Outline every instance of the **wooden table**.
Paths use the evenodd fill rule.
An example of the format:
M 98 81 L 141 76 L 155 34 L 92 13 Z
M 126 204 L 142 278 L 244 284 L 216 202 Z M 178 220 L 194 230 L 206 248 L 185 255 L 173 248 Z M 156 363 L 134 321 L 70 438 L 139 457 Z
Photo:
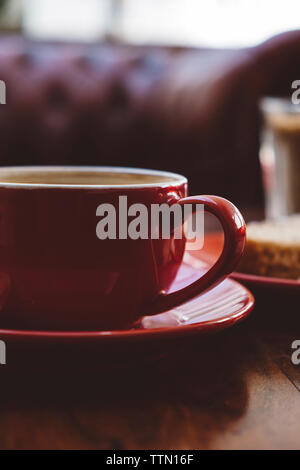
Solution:
M 55 364 L 52 371 L 30 371 L 30 366 L 15 370 L 8 365 L 0 367 L 1 386 L 0 415 L 0 447 L 4 449 L 279 449 L 300 448 L 300 367 L 291 363 L 291 344 L 294 339 L 300 339 L 300 323 L 299 300 L 288 298 L 274 301 L 276 309 L 265 302 L 260 301 L 251 316 L 244 323 L 210 337 L 195 339 L 192 343 L 179 345 L 167 357 L 149 364 L 103 370 L 95 368 L 78 373 L 77 367 L 56 373 Z

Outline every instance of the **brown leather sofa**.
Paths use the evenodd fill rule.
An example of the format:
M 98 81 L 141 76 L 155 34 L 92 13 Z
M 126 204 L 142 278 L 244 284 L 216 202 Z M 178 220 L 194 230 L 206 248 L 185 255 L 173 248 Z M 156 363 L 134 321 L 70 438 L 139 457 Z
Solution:
M 191 193 L 213 193 L 223 195 L 240 204 L 253 205 L 262 204 L 262 196 L 258 156 L 260 118 L 257 103 L 263 94 L 290 94 L 291 81 L 299 78 L 300 31 L 293 31 L 276 37 L 255 48 L 236 50 L 192 49 L 112 44 L 69 44 L 33 42 L 22 37 L 0 37 L 0 78 L 7 83 L 7 105 L 0 105 L 0 165 L 49 164 L 85 164 L 133 166 L 164 169 L 184 173 L 191 180 Z

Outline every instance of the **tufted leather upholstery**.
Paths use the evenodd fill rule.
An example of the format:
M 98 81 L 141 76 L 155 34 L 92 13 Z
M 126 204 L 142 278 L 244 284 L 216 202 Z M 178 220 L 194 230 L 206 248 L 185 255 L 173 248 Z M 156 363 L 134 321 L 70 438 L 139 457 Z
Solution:
M 7 105 L 0 105 L 0 165 L 35 164 L 96 164 L 133 166 L 164 169 L 185 173 L 191 179 L 191 192 L 221 194 L 239 202 L 251 204 L 261 201 L 258 155 L 259 119 L 257 109 L 257 98 L 268 91 L 268 70 L 263 68 L 265 56 L 272 56 L 273 50 L 269 43 L 254 49 L 232 51 L 202 50 L 156 47 L 143 47 L 108 44 L 64 44 L 32 42 L 21 37 L 1 37 L 0 42 L 0 78 L 7 84 Z M 285 41 L 276 38 L 281 45 Z M 294 33 L 297 37 L 299 42 L 300 33 Z

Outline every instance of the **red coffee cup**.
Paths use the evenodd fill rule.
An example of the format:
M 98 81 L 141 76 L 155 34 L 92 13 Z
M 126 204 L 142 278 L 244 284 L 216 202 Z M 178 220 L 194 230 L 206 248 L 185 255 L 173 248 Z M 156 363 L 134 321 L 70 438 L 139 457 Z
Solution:
M 234 270 L 243 252 L 245 241 L 245 224 L 240 212 L 232 203 L 218 196 L 197 196 L 187 197 L 187 181 L 185 177 L 172 173 L 149 170 L 109 167 L 7 167 L 0 169 L 0 298 L 2 323 L 12 328 L 71 330 L 119 329 L 131 326 L 141 316 L 159 313 L 179 305 L 219 283 Z M 150 211 L 153 204 L 203 204 L 206 210 L 218 218 L 224 230 L 224 247 L 220 257 L 207 273 L 191 284 L 174 292 L 169 290 L 182 262 L 185 247 L 185 239 L 175 239 L 173 235 L 168 239 L 135 239 L 120 237 L 101 239 L 97 236 L 98 208 L 108 204 L 116 208 L 116 223 L 120 225 L 120 196 L 126 196 L 128 207 L 141 203 Z

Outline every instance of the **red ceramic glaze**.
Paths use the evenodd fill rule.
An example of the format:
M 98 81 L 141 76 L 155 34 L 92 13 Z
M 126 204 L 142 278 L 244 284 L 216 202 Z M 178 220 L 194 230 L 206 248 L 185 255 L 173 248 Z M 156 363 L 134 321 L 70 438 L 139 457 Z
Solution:
M 56 375 L 58 370 L 62 370 L 64 374 L 68 371 L 73 370 L 81 376 L 88 370 L 95 372 L 98 367 L 103 368 L 112 373 L 112 367 L 145 366 L 170 357 L 173 361 L 177 354 L 193 354 L 189 348 L 194 343 L 203 344 L 206 352 L 205 341 L 211 341 L 208 335 L 216 333 L 225 328 L 233 326 L 246 318 L 252 310 L 254 303 L 253 295 L 243 286 L 238 283 L 227 278 L 215 288 L 197 297 L 181 306 L 158 315 L 143 317 L 134 329 L 107 331 L 37 331 L 0 329 L 0 340 L 5 341 L 7 354 L 7 364 L 4 369 L 13 370 L 15 366 L 28 374 L 30 370 L 37 371 L 39 378 L 46 372 L 47 376 L 52 369 Z M 179 288 L 184 284 L 191 281 L 203 273 L 203 266 L 188 260 L 181 265 L 177 278 L 174 283 L 174 289 Z
M 105 331 L 37 331 L 9 329 L 0 329 L 0 339 L 17 343 L 38 344 L 85 344 L 90 345 L 95 342 L 99 345 L 113 345 L 117 351 L 122 344 L 131 345 L 137 345 L 141 339 L 141 345 L 145 345 L 144 340 L 148 339 L 156 345 L 158 341 L 173 340 L 180 338 L 187 339 L 192 335 L 205 335 L 209 333 L 213 333 L 235 324 L 246 318 L 252 310 L 254 305 L 254 298 L 249 290 L 237 282 L 230 279 L 226 279 L 213 289 L 197 296 L 183 305 L 156 315 L 143 317 L 133 328 L 129 329 Z M 207 270 L 207 265 L 201 261 L 186 255 L 174 282 L 174 289 L 179 288 L 188 282 L 192 281 Z
M 300 293 L 300 282 L 299 280 L 270 277 L 256 275 L 239 272 L 232 272 L 230 277 L 240 282 L 253 289 L 258 289 L 261 291 L 273 290 L 275 292 L 289 292 Z M 220 252 L 223 245 L 223 234 L 218 232 L 216 233 L 212 233 L 206 234 L 205 241 L 205 251 L 198 254 L 199 257 L 209 263 L 213 262 Z
M 245 225 L 241 215 L 234 205 L 224 199 L 214 196 L 198 196 L 187 198 L 187 184 L 184 177 L 173 174 L 174 182 L 115 186 L 103 186 L 49 184 L 0 183 L 0 267 L 1 323 L 16 328 L 36 329 L 99 330 L 126 328 L 144 314 L 155 314 L 177 306 L 221 282 L 235 267 L 243 251 L 245 240 Z M 185 240 L 150 240 L 115 239 L 99 240 L 96 236 L 96 208 L 103 203 L 111 203 L 117 208 L 120 194 L 128 197 L 128 205 L 141 202 L 150 209 L 151 204 L 193 203 L 204 204 L 206 210 L 216 215 L 222 224 L 225 236 L 224 248 L 220 259 L 205 275 L 176 291 L 172 290 L 172 284 L 182 262 Z M 91 170 L 96 171 L 133 171 L 128 169 L 80 167 L 80 171 Z M 168 175 L 167 173 L 151 171 L 154 175 Z M 51 167 L 44 167 L 42 171 L 51 171 Z M 146 170 L 133 170 L 142 174 Z M 23 171 L 35 171 L 31 168 Z

